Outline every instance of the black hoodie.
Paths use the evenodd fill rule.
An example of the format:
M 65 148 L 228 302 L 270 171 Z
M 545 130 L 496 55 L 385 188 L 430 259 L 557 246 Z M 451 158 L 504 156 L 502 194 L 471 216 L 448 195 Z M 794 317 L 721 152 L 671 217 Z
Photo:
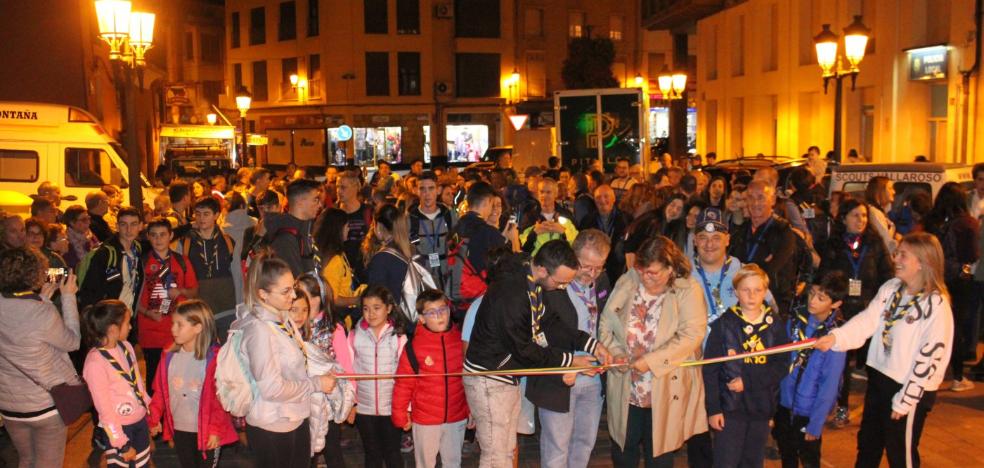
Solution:
M 289 265 L 295 277 L 308 272 L 320 273 L 322 266 L 311 232 L 312 220 L 301 220 L 288 213 L 268 213 L 263 220 L 266 232 L 265 239 L 277 256 Z

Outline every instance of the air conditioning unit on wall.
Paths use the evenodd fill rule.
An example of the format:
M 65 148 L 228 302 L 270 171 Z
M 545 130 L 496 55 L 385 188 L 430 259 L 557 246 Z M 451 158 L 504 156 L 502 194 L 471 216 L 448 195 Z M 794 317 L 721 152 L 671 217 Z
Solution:
M 453 6 L 449 3 L 439 3 L 434 6 L 434 14 L 435 18 L 444 19 L 449 19 L 453 18 Z
M 436 81 L 434 84 L 434 91 L 436 95 L 441 96 L 450 96 L 452 93 L 452 88 L 451 84 L 445 81 Z

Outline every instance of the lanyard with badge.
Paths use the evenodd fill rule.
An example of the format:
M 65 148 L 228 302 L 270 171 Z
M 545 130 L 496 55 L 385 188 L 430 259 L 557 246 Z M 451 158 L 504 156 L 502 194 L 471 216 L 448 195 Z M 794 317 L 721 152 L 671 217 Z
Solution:
M 722 314 L 724 310 L 723 301 L 721 297 L 721 288 L 727 272 L 731 264 L 732 257 L 729 257 L 723 265 L 720 271 L 718 280 L 716 286 L 712 287 L 705 274 L 704 270 L 699 261 L 695 261 L 697 271 L 701 278 L 704 285 L 704 291 L 708 301 L 708 305 L 713 308 L 712 318 L 716 318 Z
M 748 255 L 745 261 L 750 263 L 754 261 L 755 256 L 759 247 L 764 241 L 765 236 L 774 219 L 771 216 L 762 227 L 757 230 L 757 233 L 752 234 L 752 245 L 747 251 Z
M 862 282 L 860 278 L 861 268 L 864 258 L 867 252 L 868 246 L 860 246 L 860 235 L 851 242 L 848 242 L 848 258 L 852 266 L 853 274 L 849 279 L 849 296 L 853 297 L 857 297 L 861 296 L 862 288 Z M 861 247 L 860 251 L 857 249 Z
M 420 228 L 422 236 L 427 242 L 431 251 L 428 255 L 428 264 L 430 268 L 441 268 L 439 248 L 440 246 L 440 235 L 439 230 L 436 225 L 441 217 L 431 220 L 425 216 L 426 219 L 421 219 Z M 427 226 L 430 225 L 432 230 L 429 234 L 427 231 Z

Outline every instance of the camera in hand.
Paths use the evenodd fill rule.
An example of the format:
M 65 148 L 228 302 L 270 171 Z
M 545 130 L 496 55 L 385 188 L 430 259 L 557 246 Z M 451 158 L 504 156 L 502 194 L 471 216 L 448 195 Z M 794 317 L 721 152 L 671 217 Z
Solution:
M 48 282 L 56 283 L 60 283 L 64 279 L 68 272 L 66 268 L 49 268 L 47 271 L 47 278 Z

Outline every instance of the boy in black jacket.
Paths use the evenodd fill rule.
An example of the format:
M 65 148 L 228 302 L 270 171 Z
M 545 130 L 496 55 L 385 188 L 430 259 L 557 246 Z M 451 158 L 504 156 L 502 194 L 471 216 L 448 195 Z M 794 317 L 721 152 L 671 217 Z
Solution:
M 751 357 L 703 367 L 708 424 L 714 431 L 714 467 L 759 467 L 763 465 L 764 448 L 769 434 L 769 422 L 776 410 L 779 383 L 788 372 L 789 356 L 787 352 L 779 355 Z M 767 274 L 754 263 L 743 266 L 736 275 L 733 282 L 740 303 L 730 309 L 712 324 L 704 357 L 709 358 L 759 351 L 788 343 L 785 324 L 778 314 L 763 303 L 770 283 Z

